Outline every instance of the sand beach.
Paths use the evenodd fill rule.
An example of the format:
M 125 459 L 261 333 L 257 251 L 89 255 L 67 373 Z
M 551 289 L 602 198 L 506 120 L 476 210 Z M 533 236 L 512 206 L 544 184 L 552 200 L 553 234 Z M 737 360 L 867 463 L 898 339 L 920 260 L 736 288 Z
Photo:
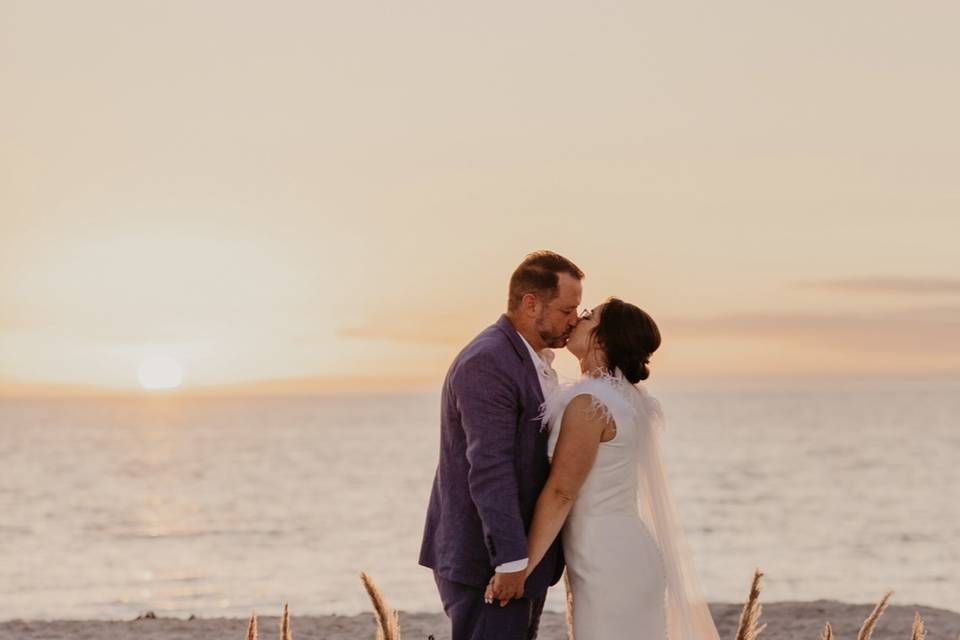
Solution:
M 124 621 L 0 621 L 0 640 L 243 640 L 248 620 L 237 618 L 198 618 L 190 619 L 159 617 Z M 819 638 L 825 623 L 829 621 L 838 640 L 854 640 L 864 620 L 872 610 L 875 604 L 854 604 L 825 600 L 808 602 L 779 602 L 764 604 L 760 623 L 769 625 L 757 637 L 767 640 L 815 640 Z M 875 640 L 909 640 L 915 610 L 919 611 L 926 625 L 928 640 L 957 640 L 960 636 L 960 612 L 917 605 L 890 605 L 881 617 L 873 634 Z M 293 638 L 300 640 L 371 640 L 377 636 L 372 613 L 349 616 L 298 616 L 291 611 L 291 627 Z M 447 621 L 444 614 L 400 612 L 402 638 L 424 640 L 431 636 L 436 640 L 450 640 Z M 722 638 L 733 638 L 743 604 L 731 603 L 713 603 L 710 607 Z M 566 629 L 563 613 L 547 612 L 544 616 L 539 637 L 543 640 L 566 640 Z M 279 605 L 275 611 L 264 610 L 258 620 L 259 638 L 279 638 Z

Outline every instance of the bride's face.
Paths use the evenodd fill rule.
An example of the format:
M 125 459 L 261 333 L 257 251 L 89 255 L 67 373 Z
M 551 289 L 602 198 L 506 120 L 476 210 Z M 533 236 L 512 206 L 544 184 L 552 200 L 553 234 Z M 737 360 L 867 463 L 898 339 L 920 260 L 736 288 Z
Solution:
M 594 330 L 598 324 L 603 306 L 602 304 L 595 307 L 582 315 L 580 320 L 576 327 L 571 334 L 566 347 L 573 355 L 579 359 L 583 359 L 591 349 L 596 349 L 597 345 L 592 335 Z

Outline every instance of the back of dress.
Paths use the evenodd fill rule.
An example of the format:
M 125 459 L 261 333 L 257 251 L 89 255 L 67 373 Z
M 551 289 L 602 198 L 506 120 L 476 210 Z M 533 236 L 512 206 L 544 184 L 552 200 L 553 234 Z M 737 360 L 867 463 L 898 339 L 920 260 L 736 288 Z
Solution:
M 622 638 L 662 639 L 666 637 L 665 591 L 666 579 L 662 555 L 653 536 L 641 520 L 638 508 L 638 448 L 643 430 L 650 428 L 638 389 L 618 376 L 586 377 L 548 398 L 544 418 L 550 429 L 548 452 L 552 458 L 560 432 L 563 413 L 572 399 L 585 394 L 593 398 L 589 411 L 603 413 L 614 423 L 616 430 L 612 440 L 600 443 L 595 461 L 578 494 L 562 533 L 562 540 L 574 597 L 574 635 L 579 640 Z
M 617 431 L 612 439 L 601 443 L 594 464 L 579 493 L 570 517 L 619 513 L 629 515 L 637 515 L 637 452 L 639 429 L 648 428 L 638 410 L 636 388 L 610 375 L 584 378 L 547 399 L 544 420 L 550 430 L 548 442 L 548 456 L 552 459 L 560 431 L 560 424 L 567 405 L 578 395 L 589 395 L 592 401 L 590 412 L 604 415 L 613 421 Z
M 635 386 L 618 372 L 586 377 L 546 399 L 543 421 L 549 429 L 548 452 L 552 461 L 564 412 L 572 399 L 584 393 L 592 397 L 591 411 L 602 411 L 616 424 L 616 437 L 600 444 L 596 459 L 579 493 L 561 535 L 574 597 L 574 633 L 578 640 L 626 638 L 685 640 L 720 640 L 702 591 L 668 485 L 661 454 L 659 439 L 662 423 L 660 404 L 641 387 Z

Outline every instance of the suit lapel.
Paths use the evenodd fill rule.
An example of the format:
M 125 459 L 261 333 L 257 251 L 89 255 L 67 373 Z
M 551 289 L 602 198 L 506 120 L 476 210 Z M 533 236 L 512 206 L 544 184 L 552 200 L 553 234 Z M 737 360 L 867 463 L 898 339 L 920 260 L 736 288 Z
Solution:
M 514 327 L 507 316 L 503 313 L 496 323 L 496 325 L 506 336 L 510 342 L 520 360 L 528 387 L 532 387 L 540 405 L 544 402 L 543 394 L 538 373 L 535 365 L 531 358 L 531 355 L 524 341 Z M 537 413 L 539 413 L 539 404 L 537 408 Z

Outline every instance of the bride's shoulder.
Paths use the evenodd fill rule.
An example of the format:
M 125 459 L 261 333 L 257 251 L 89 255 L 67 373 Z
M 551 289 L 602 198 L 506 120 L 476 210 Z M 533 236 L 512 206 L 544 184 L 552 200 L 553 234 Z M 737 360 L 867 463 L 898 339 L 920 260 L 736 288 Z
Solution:
M 563 386 L 548 398 L 545 403 L 543 417 L 545 424 L 552 426 L 559 423 L 567 409 L 572 403 L 594 415 L 600 415 L 609 420 L 615 421 L 628 419 L 635 416 L 637 411 L 637 404 L 633 394 L 637 393 L 637 388 L 625 381 L 609 375 L 586 376 L 571 384 Z

